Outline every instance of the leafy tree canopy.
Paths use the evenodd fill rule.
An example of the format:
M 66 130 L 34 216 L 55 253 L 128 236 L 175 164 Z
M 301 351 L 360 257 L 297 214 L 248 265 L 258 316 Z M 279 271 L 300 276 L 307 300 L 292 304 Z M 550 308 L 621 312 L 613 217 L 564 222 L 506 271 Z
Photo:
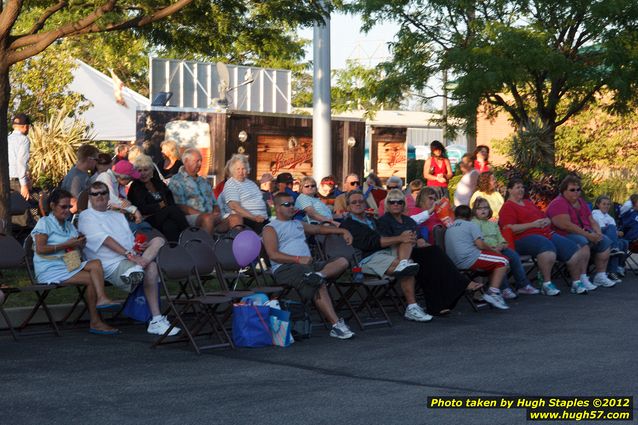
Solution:
M 544 162 L 554 164 L 554 139 L 556 129 L 595 100 L 595 96 L 603 90 L 611 94 L 613 101 L 608 107 L 620 111 L 625 110 L 628 103 L 638 92 L 638 3 L 632 0 L 430 0 L 352 0 L 346 3 L 347 9 L 362 14 L 366 28 L 371 28 L 376 21 L 395 20 L 401 27 L 392 46 L 393 59 L 379 66 L 388 74 L 383 87 L 385 97 L 399 99 L 409 90 L 423 90 L 432 76 L 448 69 L 454 82 L 450 87 L 453 103 L 450 114 L 466 118 L 472 123 L 478 106 L 482 105 L 491 113 L 507 112 L 520 131 L 541 123 L 540 141 L 546 144 Z

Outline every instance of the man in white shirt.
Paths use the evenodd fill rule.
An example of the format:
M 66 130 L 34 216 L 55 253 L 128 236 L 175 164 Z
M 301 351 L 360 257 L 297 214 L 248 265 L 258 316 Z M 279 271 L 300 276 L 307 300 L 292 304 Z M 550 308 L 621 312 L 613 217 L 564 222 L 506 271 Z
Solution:
M 23 198 L 28 201 L 30 197 L 29 189 L 28 166 L 30 155 L 30 141 L 28 137 L 31 121 L 29 116 L 21 113 L 16 115 L 12 121 L 13 132 L 8 137 L 8 155 L 10 186 L 11 190 L 20 193 Z M 30 223 L 31 219 L 29 209 L 21 215 L 12 217 L 12 223 L 25 227 Z
M 144 246 L 144 251 L 142 255 L 138 255 L 134 250 L 135 239 L 123 214 L 108 210 L 109 194 L 108 187 L 102 182 L 97 181 L 90 185 L 89 192 L 91 207 L 80 214 L 79 221 L 79 231 L 86 236 L 87 243 L 84 249 L 84 255 L 88 260 L 99 259 L 102 263 L 105 279 L 119 289 L 130 293 L 138 283 L 143 282 L 145 295 L 148 302 L 152 317 L 147 329 L 147 333 L 161 335 L 171 326 L 165 317 L 160 312 L 158 294 L 158 283 L 159 277 L 157 265 L 154 260 L 164 243 L 162 238 L 154 238 Z M 168 336 L 173 336 L 180 332 L 180 328 L 173 328 Z

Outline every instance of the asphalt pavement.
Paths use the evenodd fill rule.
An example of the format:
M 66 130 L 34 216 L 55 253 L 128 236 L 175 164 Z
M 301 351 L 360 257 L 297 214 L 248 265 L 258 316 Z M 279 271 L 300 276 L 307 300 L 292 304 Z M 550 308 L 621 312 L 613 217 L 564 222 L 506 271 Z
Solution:
M 90 335 L 85 328 L 63 330 L 62 338 L 46 335 L 21 338 L 16 344 L 4 330 L 0 335 L 0 372 L 0 424 L 368 424 L 527 424 L 525 409 L 428 409 L 427 397 L 571 396 L 636 396 L 638 392 L 638 347 L 636 327 L 638 320 L 638 279 L 632 276 L 613 289 L 600 288 L 586 296 L 569 294 L 563 285 L 560 297 L 525 296 L 511 302 L 510 311 L 483 310 L 475 314 L 463 299 L 453 314 L 423 324 L 403 321 L 398 315 L 391 316 L 395 325 L 358 331 L 355 339 L 344 341 L 331 338 L 326 330 L 318 330 L 311 339 L 298 342 L 288 348 L 217 350 L 198 355 L 186 344 L 148 348 L 154 338 L 146 334 L 143 326 L 125 326 L 122 334 L 114 337 Z

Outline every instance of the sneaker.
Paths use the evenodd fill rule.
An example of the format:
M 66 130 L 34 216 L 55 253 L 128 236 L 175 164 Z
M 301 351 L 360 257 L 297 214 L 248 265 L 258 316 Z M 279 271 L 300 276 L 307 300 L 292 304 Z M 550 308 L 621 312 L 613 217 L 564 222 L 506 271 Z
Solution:
M 588 279 L 585 280 L 581 280 L 581 283 L 584 288 L 588 291 L 592 291 L 597 289 L 597 286 L 593 285 Z
M 610 256 L 624 256 L 625 254 L 626 253 L 616 248 L 612 248 L 610 251 Z
M 510 288 L 509 287 L 504 289 L 501 292 L 503 299 L 508 300 L 516 299 L 517 298 L 517 294 Z
M 541 294 L 548 296 L 555 296 L 559 295 L 561 291 L 558 289 L 556 287 L 552 282 L 545 282 L 547 283 L 543 283 L 541 290 Z
M 404 318 L 408 320 L 420 322 L 426 322 L 431 321 L 433 317 L 425 312 L 419 305 L 409 305 L 405 312 Z
M 419 265 L 415 263 L 411 263 L 406 260 L 401 260 L 394 270 L 394 276 L 397 277 L 409 276 L 413 276 L 417 274 L 419 270 Z
M 616 284 L 621 283 L 622 281 L 620 277 L 617 273 L 612 272 L 607 274 L 608 278 Z
M 597 274 L 594 278 L 593 284 L 597 286 L 610 287 L 616 286 L 616 282 L 615 282 L 611 280 L 605 275 L 604 274 L 600 275 Z
M 302 284 L 306 284 L 312 287 L 318 287 L 325 283 L 325 278 L 317 273 L 316 272 L 312 272 L 310 273 L 306 273 L 304 279 L 302 280 Z
M 161 318 L 150 322 L 148 326 L 147 331 L 149 334 L 162 335 L 169 329 L 171 325 L 165 316 L 161 316 Z M 181 330 L 181 329 L 177 327 L 173 327 L 167 336 L 174 336 L 178 334 Z
M 580 294 L 584 295 L 587 294 L 587 290 L 581 281 L 576 281 L 572 283 L 572 284 L 570 292 L 573 294 Z
M 144 270 L 141 266 L 135 265 L 127 270 L 126 272 L 120 275 L 120 279 L 127 285 L 135 286 L 143 281 L 145 275 Z
M 343 319 L 344 318 L 340 318 L 332 327 L 330 334 L 331 337 L 342 339 L 347 339 L 352 338 L 356 333 L 352 332 Z
M 505 310 L 510 308 L 505 302 L 500 292 L 494 292 L 491 290 L 487 290 L 483 295 L 483 299 L 488 303 L 494 307 L 500 309 Z
M 527 285 L 517 290 L 518 294 L 530 295 L 534 295 L 539 294 L 540 291 L 530 284 L 527 284 Z

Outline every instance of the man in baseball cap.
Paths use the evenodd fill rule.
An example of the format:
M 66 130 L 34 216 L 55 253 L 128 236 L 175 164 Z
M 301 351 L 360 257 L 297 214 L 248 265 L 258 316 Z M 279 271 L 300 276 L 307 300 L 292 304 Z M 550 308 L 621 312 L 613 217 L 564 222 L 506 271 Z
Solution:
M 284 192 L 293 197 L 295 201 L 299 194 L 292 189 L 293 185 L 294 179 L 291 173 L 287 172 L 283 172 L 277 176 L 276 181 L 278 187 L 277 192 Z
M 10 186 L 11 190 L 21 194 L 24 199 L 28 201 L 30 197 L 29 189 L 28 164 L 30 156 L 30 141 L 28 137 L 29 128 L 31 121 L 28 115 L 21 113 L 14 116 L 12 123 L 13 131 L 8 137 L 8 155 Z M 29 209 L 23 214 L 12 217 L 12 222 L 17 225 L 24 227 L 28 226 L 32 221 Z

